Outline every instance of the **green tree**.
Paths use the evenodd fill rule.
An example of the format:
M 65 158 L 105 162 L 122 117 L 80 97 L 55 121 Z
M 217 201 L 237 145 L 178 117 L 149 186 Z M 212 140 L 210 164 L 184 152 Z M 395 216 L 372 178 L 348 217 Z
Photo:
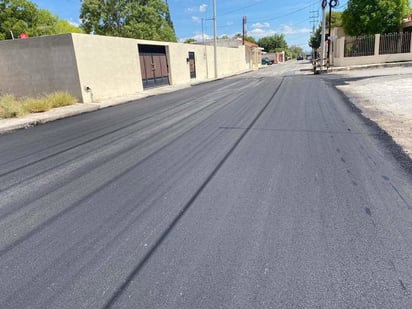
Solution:
M 311 48 L 315 49 L 315 50 L 319 48 L 321 44 L 321 36 L 322 28 L 320 24 L 317 29 L 315 31 L 311 36 L 308 43 Z
M 336 11 L 332 11 L 331 18 L 331 28 L 338 27 L 342 27 L 343 25 L 342 17 L 343 13 L 343 12 Z M 328 30 L 329 26 L 329 11 L 326 15 L 326 27 Z
M 57 34 L 72 33 L 85 33 L 80 28 L 72 24 L 66 20 L 58 20 L 58 21 L 55 26 L 55 30 Z
M 245 39 L 246 41 L 257 44 L 257 42 L 254 37 L 250 36 L 247 36 L 246 34 Z M 240 33 L 238 33 L 233 37 L 237 38 L 241 38 L 244 36 Z
M 308 43 L 309 46 L 314 49 L 318 49 L 320 47 L 321 43 L 321 36 L 322 26 L 320 23 L 319 25 L 315 31 L 311 36 Z M 339 27 L 343 27 L 343 23 L 342 18 L 343 12 L 332 11 L 331 20 L 331 28 Z M 329 25 L 329 13 L 327 13 L 326 20 L 326 33 L 328 33 Z
M 37 10 L 36 23 L 36 27 L 33 27 L 30 34 L 32 36 L 36 36 L 49 35 L 56 34 L 56 24 L 58 20 L 58 16 L 53 16 L 51 12 L 47 10 L 41 9 Z
M 257 44 L 257 42 L 255 38 L 251 36 L 246 36 L 245 39 L 246 41 Z
M 266 37 L 264 37 L 258 40 L 257 44 L 261 47 L 267 52 L 271 53 L 288 49 L 288 46 L 285 39 L 284 34 L 274 34 L 274 35 Z
M 49 10 L 40 9 L 33 3 L 27 0 L 0 0 L 0 40 L 9 39 L 16 37 L 23 33 L 27 33 L 31 37 L 64 33 L 69 32 L 81 32 L 81 30 L 75 26 L 67 27 L 62 26 L 69 24 L 67 21 L 61 20 L 50 12 Z
M 305 55 L 304 49 L 298 46 L 293 45 L 288 48 L 288 56 L 289 54 L 292 58 L 296 58 L 299 55 Z
M 26 0 L 4 0 L 0 2 L 0 39 L 8 39 L 12 38 L 12 32 L 15 37 L 23 33 L 27 33 L 32 34 L 35 23 L 36 23 L 37 9 L 36 5 Z
M 88 33 L 95 32 L 96 34 L 153 40 L 170 41 L 176 42 L 177 40 L 170 17 L 168 3 L 161 0 L 83 0 L 82 2 L 80 18 L 82 23 L 81 28 Z
M 349 0 L 347 9 L 343 13 L 342 20 L 344 29 L 346 34 L 354 36 L 370 34 L 398 32 L 402 19 L 408 15 L 409 11 L 409 0 Z
M 186 44 L 190 44 L 198 42 L 197 41 L 197 40 L 193 38 L 189 38 L 190 39 L 187 39 L 183 42 Z

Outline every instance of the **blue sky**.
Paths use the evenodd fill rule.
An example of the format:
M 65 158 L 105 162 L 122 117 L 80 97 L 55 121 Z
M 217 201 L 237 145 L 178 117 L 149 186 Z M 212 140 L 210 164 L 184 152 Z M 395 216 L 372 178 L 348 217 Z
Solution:
M 309 51 L 308 43 L 314 20 L 317 26 L 321 19 L 321 0 L 289 0 L 285 1 L 263 0 L 216 0 L 217 14 L 217 28 L 218 36 L 227 35 L 231 36 L 242 31 L 242 17 L 247 16 L 247 33 L 257 39 L 266 36 L 283 33 L 289 46 L 296 45 Z M 213 16 L 213 0 L 168 0 L 172 18 L 177 36 L 182 41 L 188 38 L 202 38 L 202 18 L 205 37 L 213 37 L 213 24 L 210 20 Z M 31 0 L 40 8 L 47 9 L 61 18 L 78 25 L 81 5 L 80 0 Z M 343 10 L 349 0 L 340 0 L 339 10 Z

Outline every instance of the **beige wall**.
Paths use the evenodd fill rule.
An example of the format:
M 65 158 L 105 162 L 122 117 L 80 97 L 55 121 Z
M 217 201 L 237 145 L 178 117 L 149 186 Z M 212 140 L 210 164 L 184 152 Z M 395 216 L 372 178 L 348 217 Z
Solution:
M 161 42 L 81 34 L 67 34 L 65 35 L 50 36 L 25 40 L 6 41 L 0 42 L 0 92 L 28 96 L 33 96 L 58 90 L 65 90 L 77 97 L 81 102 L 93 102 L 142 92 L 143 88 L 138 51 L 138 44 L 166 46 L 170 83 L 174 85 L 186 84 L 214 78 L 214 48 L 210 46 L 165 42 Z M 227 76 L 246 71 L 251 68 L 250 61 L 246 55 L 245 45 L 237 47 L 217 47 L 218 77 Z M 190 79 L 190 69 L 187 60 L 189 52 L 195 52 L 196 72 L 196 79 Z
M 214 47 L 200 45 L 152 41 L 79 34 L 73 34 L 73 38 L 84 102 L 91 102 L 91 93 L 86 91 L 87 86 L 91 88 L 94 101 L 132 94 L 143 91 L 138 52 L 138 44 L 147 45 L 160 45 L 166 47 L 167 59 L 169 67 L 169 78 L 171 86 L 206 80 L 214 77 Z M 231 75 L 249 69 L 246 59 L 244 46 L 234 48 L 224 47 L 217 47 L 218 73 L 219 77 Z M 190 79 L 190 69 L 187 60 L 189 52 L 195 52 L 196 74 L 196 79 Z
M 0 94 L 13 94 L 17 96 L 36 96 L 57 91 L 68 91 L 79 99 L 81 99 L 80 85 L 76 62 L 71 35 L 67 35 L 40 37 L 23 40 L 14 40 L 0 41 Z
M 214 78 L 214 50 L 213 46 L 207 46 L 192 44 L 169 43 L 169 52 L 170 78 L 171 84 L 175 85 L 189 83 L 195 81 L 200 81 Z M 231 75 L 250 69 L 249 62 L 248 64 L 244 45 L 235 48 L 229 47 L 217 47 L 218 78 Z M 189 65 L 186 60 L 189 52 L 195 52 L 196 74 L 196 78 L 191 80 Z
M 90 35 L 78 34 L 72 34 L 73 38 L 73 42 L 78 68 L 83 102 L 99 101 L 104 99 L 134 94 L 143 90 L 138 53 L 137 40 L 131 39 Z M 88 93 L 86 87 L 92 88 Z

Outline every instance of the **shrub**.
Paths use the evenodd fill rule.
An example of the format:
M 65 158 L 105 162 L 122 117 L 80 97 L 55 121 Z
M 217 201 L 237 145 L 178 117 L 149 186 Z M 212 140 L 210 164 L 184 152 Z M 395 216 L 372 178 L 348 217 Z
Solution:
M 53 108 L 57 107 L 61 107 L 71 105 L 75 103 L 78 100 L 68 93 L 64 92 L 56 92 L 51 94 L 50 94 L 45 97 L 45 100 L 49 101 L 51 105 Z
M 36 113 L 48 111 L 52 108 L 66 106 L 76 103 L 77 99 L 65 92 L 56 92 L 40 98 L 28 98 L 18 99 L 11 95 L 6 95 L 0 96 L 0 119 L 19 117 L 24 115 L 28 113 Z
M 4 96 L 0 96 L 0 119 L 11 118 L 22 116 L 28 113 L 23 106 L 22 103 L 17 100 L 14 96 L 10 95 L 2 95 Z
M 42 98 L 38 99 L 30 98 L 25 98 L 22 103 L 25 109 L 30 113 L 35 113 L 44 112 L 49 110 L 53 107 L 52 106 L 49 101 L 45 100 Z

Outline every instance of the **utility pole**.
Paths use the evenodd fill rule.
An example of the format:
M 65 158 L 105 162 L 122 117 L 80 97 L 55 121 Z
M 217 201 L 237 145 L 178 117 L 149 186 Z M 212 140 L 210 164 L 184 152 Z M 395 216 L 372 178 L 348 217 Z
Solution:
M 319 11 L 310 11 L 310 21 L 312 24 L 312 35 L 314 35 L 316 31 L 316 25 L 318 24 L 319 16 Z M 312 48 L 312 58 L 314 61 L 316 57 L 315 48 Z
M 321 59 L 321 71 L 323 70 L 325 57 L 325 49 L 326 51 L 325 45 L 326 27 L 326 12 L 327 0 L 322 0 L 322 25 L 321 44 L 321 53 L 322 51 Z
M 243 34 L 242 35 L 242 44 L 245 45 L 246 29 L 247 17 L 245 16 L 243 16 L 242 23 Z
M 218 73 L 217 56 L 217 30 L 216 11 L 216 0 L 213 0 L 213 19 L 214 37 L 214 57 L 215 79 L 219 78 L 218 77 Z
M 329 3 L 329 23 L 328 40 L 328 50 L 327 54 L 328 60 L 328 64 L 330 61 L 330 53 L 332 41 L 331 40 L 332 15 L 332 8 L 334 8 L 339 5 L 339 1 L 337 0 L 330 0 Z

